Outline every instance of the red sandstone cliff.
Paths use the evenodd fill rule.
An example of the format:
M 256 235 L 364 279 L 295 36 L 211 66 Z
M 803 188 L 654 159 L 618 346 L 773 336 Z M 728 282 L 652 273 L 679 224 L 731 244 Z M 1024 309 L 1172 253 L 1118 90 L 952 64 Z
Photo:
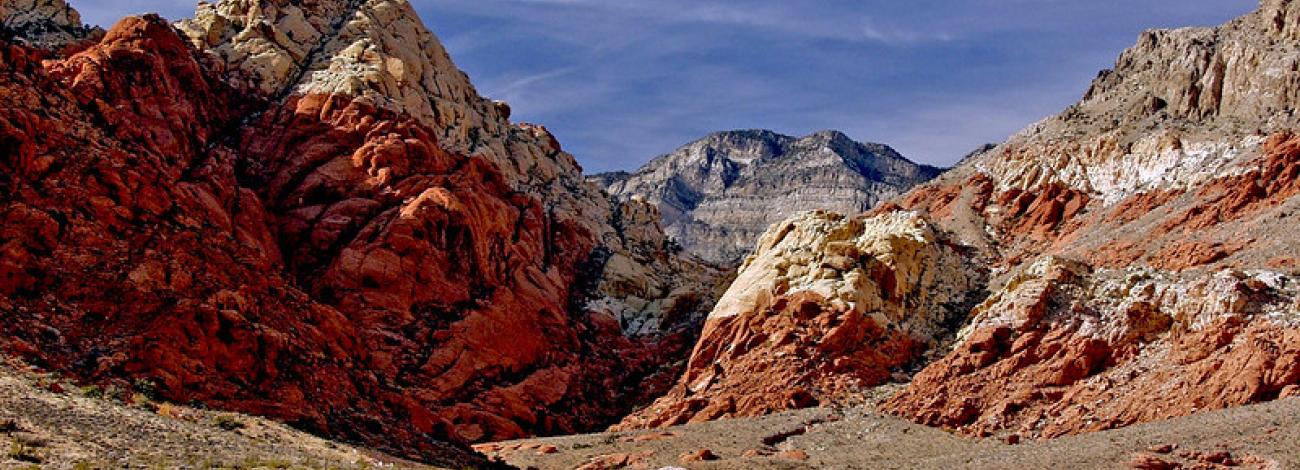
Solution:
M 467 463 L 460 442 L 582 431 L 609 423 L 651 392 L 641 382 L 671 371 L 671 356 L 684 353 L 686 331 L 710 302 L 712 272 L 672 254 L 650 210 L 610 201 L 597 187 L 582 183 L 581 169 L 544 128 L 509 123 L 507 106 L 480 98 L 404 0 L 295 2 L 269 1 L 206 4 L 179 30 L 155 16 L 127 18 L 81 50 L 50 51 L 15 41 L 0 41 L 0 94 L 7 98 L 0 117 L 0 347 L 36 365 L 91 381 L 130 385 L 152 382 L 166 399 L 275 417 L 305 429 L 450 464 Z M 621 314 L 655 319 L 648 335 L 629 338 L 611 312 L 596 307 L 619 301 L 648 306 Z M 610 259 L 635 259 L 643 268 L 628 273 Z

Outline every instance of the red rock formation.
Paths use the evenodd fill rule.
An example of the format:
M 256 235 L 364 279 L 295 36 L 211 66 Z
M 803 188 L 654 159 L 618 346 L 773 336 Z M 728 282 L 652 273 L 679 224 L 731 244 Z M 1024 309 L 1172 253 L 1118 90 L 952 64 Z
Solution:
M 899 331 L 888 331 L 869 317 L 858 312 L 826 310 L 827 300 L 811 293 L 801 292 L 788 297 L 778 297 L 760 313 L 709 320 L 679 384 L 649 409 L 627 419 L 615 430 L 662 427 L 727 418 L 756 416 L 848 400 L 865 388 L 888 383 L 893 371 L 912 362 L 926 349 L 926 345 Z
M 663 370 L 660 360 L 682 346 L 681 338 L 629 340 L 614 321 L 583 310 L 576 287 L 602 274 L 589 255 L 605 244 L 596 215 L 556 214 L 546 201 L 516 189 L 493 161 L 455 151 L 425 122 L 344 94 L 308 94 L 275 102 L 256 92 L 225 85 L 222 69 L 185 41 L 164 20 L 152 16 L 122 20 L 101 42 L 67 59 L 39 61 L 49 54 L 0 41 L 0 92 L 11 102 L 0 110 L 0 251 L 0 347 L 38 365 L 87 380 L 120 384 L 152 382 L 165 398 L 274 417 L 306 429 L 449 465 L 483 465 L 455 443 L 594 429 L 618 417 L 647 392 L 640 380 Z
M 1067 317 L 1054 312 L 1064 306 L 1086 302 L 1091 280 L 1077 271 L 1051 270 L 1041 280 L 1018 283 L 1014 290 L 994 297 L 980 309 L 1017 320 L 1002 326 L 977 313 L 975 329 L 952 353 L 918 373 L 910 387 L 884 404 L 884 408 L 924 423 L 984 435 L 1006 430 L 1044 438 L 1099 430 L 1188 415 L 1198 411 L 1244 405 L 1278 398 L 1285 388 L 1300 380 L 1300 330 L 1230 315 L 1197 321 L 1196 317 L 1236 294 L 1240 305 L 1267 305 L 1276 291 L 1253 279 L 1233 280 L 1218 292 L 1210 293 L 1211 285 L 1187 290 L 1208 296 L 1208 304 L 1181 304 L 1171 298 L 1155 304 L 1135 299 L 1120 302 L 1117 316 L 1090 323 L 1087 317 Z
M 1127 198 L 1114 206 L 1104 220 L 1105 223 L 1120 224 L 1130 223 L 1167 204 L 1183 194 L 1184 191 L 1159 189 L 1153 191 L 1141 193 Z
M 1121 269 L 1132 265 L 1146 256 L 1146 244 L 1132 240 L 1115 240 L 1090 252 L 1085 260 L 1094 266 L 1115 269 Z
M 1063 223 L 1072 219 L 1085 209 L 1091 197 L 1087 194 L 1060 184 L 1050 184 L 1031 191 L 1024 191 L 1015 189 L 1004 192 L 997 196 L 997 204 L 1009 210 L 1008 217 L 1001 222 L 1009 236 L 1018 238 L 1023 237 L 1038 240 L 1046 240 L 1056 238 Z
M 4 346 L 33 362 L 91 379 L 136 378 L 155 381 L 174 400 L 205 399 L 217 405 L 279 417 L 304 427 L 328 431 L 360 384 L 346 379 L 362 346 L 355 340 L 354 325 L 337 310 L 315 303 L 274 270 L 281 258 L 260 199 L 236 183 L 232 155 L 206 151 L 239 110 L 231 92 L 201 69 L 187 45 L 161 19 L 150 17 L 123 19 L 99 45 L 45 69 L 38 64 L 6 59 L 5 90 L 19 106 L 6 107 L 2 140 L 17 152 L 4 152 L 4 212 L 9 215 L 1 244 L 6 247 L 4 297 Z M 29 54 L 23 48 L 7 46 L 6 56 L 19 58 Z M 409 431 L 397 428 L 384 431 L 400 437 Z
M 1170 271 L 1182 271 L 1193 268 L 1208 265 L 1223 260 L 1244 249 L 1252 241 L 1234 242 L 1229 244 L 1182 241 L 1173 243 L 1153 256 L 1149 264 L 1155 268 Z
M 926 424 L 951 428 L 980 436 L 1004 431 L 1043 438 L 1094 431 L 1275 399 L 1300 379 L 1300 350 L 1295 349 L 1297 328 L 1256 317 L 1262 309 L 1286 317 L 1295 314 L 1295 292 L 1251 281 L 1239 284 L 1241 290 L 1215 291 L 1196 288 L 1156 295 L 1157 301 L 1144 300 L 1112 307 L 1087 305 L 1105 288 L 1095 286 L 1064 296 L 1050 289 L 1025 297 L 1021 294 L 1000 294 L 1030 300 L 1002 313 L 1019 319 L 1012 326 L 974 323 L 973 329 L 951 354 L 928 366 L 907 389 L 885 404 L 885 409 Z M 1049 221 L 1026 233 L 1013 224 L 999 244 L 1006 253 L 1020 253 L 1040 238 L 1053 241 L 1049 252 L 1076 252 L 1101 267 L 1125 269 L 1135 265 L 1176 272 L 1197 268 L 1221 269 L 1239 259 L 1264 261 L 1275 269 L 1286 266 L 1286 245 L 1244 238 L 1246 218 L 1288 217 L 1280 208 L 1297 193 L 1293 189 L 1296 155 L 1290 134 L 1279 134 L 1264 144 L 1256 171 L 1214 179 L 1186 199 L 1180 190 L 1164 190 L 1133 196 L 1108 209 L 1103 217 L 1023 217 L 1012 220 Z M 1193 299 L 1205 305 L 1193 308 L 1177 305 L 1173 298 Z M 1012 196 L 999 205 L 1010 205 L 1012 214 L 1026 213 Z M 1286 240 L 1291 234 L 1258 227 L 1255 233 L 1274 233 Z M 1042 227 L 1072 225 L 1053 234 Z M 950 219 L 937 219 L 941 225 L 961 227 Z M 1126 232 L 1129 226 L 1156 228 Z M 1053 208 L 1041 214 L 1066 214 Z M 1109 311 L 1099 321 L 1088 318 Z M 1079 249 L 1102 241 L 1095 249 Z M 1059 203 L 1038 206 L 1064 208 Z
M 899 202 L 887 202 L 872 210 L 870 214 L 887 213 L 905 209 L 923 211 L 930 216 L 937 219 L 947 219 L 956 216 L 958 205 L 964 202 L 970 205 L 970 210 L 983 211 L 995 190 L 992 180 L 982 173 L 977 173 L 966 180 L 960 185 L 926 185 L 905 195 Z
M 1041 290 L 1025 291 L 1015 279 L 994 287 L 994 296 L 971 316 L 975 319 L 951 354 L 927 367 L 906 390 L 885 404 L 885 409 L 921 422 L 979 435 L 1004 431 L 1043 438 L 1099 430 L 1275 399 L 1292 389 L 1300 375 L 1294 342 L 1297 294 L 1285 272 L 1244 281 L 1224 268 L 1288 269 L 1295 238 L 1291 205 L 1296 195 L 1298 143 L 1292 132 L 1278 132 L 1237 159 L 1239 167 L 1196 182 L 1190 189 L 1161 188 L 1140 192 L 1108 204 L 1056 183 L 1002 192 L 992 201 L 953 205 L 962 175 L 950 176 L 949 185 L 916 190 L 895 209 L 923 210 L 940 226 L 964 235 L 969 243 L 994 247 L 984 255 L 1006 267 L 1024 266 L 1044 253 L 1071 255 L 1101 268 L 1129 271 L 1130 280 L 1155 275 L 1163 279 L 1149 288 L 1118 280 L 1124 271 L 1091 274 Z M 1159 275 L 1194 270 L 1201 272 L 1177 281 Z M 1072 209 L 1069 193 L 1081 194 Z
M 1263 151 L 1267 156 L 1253 170 L 1241 174 L 1217 179 L 1202 187 L 1198 193 L 1200 202 L 1162 225 L 1161 229 L 1168 232 L 1180 230 L 1185 233 L 1230 223 L 1268 208 L 1273 208 L 1300 193 L 1300 136 L 1288 133 L 1279 133 L 1271 136 L 1263 145 Z
M 966 300 L 962 292 L 978 275 L 967 272 L 954 248 L 917 217 L 900 214 L 853 218 L 823 213 L 807 213 L 770 229 L 762 238 L 758 251 L 742 267 L 737 280 L 712 311 L 683 375 L 669 393 L 646 409 L 626 418 L 616 429 L 659 427 L 734 417 L 748 417 L 819 405 L 861 403 L 865 391 L 893 380 L 897 372 L 918 360 L 936 341 L 935 335 Z
M 1281 270 L 1294 270 L 1300 267 L 1300 259 L 1294 257 L 1281 256 L 1270 259 L 1267 263 L 1269 268 Z

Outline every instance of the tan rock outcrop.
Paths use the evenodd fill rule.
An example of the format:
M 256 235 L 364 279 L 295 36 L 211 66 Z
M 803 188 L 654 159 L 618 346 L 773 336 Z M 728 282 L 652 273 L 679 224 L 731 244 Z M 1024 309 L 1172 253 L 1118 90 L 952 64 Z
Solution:
M 1300 38 L 1300 4 L 1292 0 L 1262 0 L 1260 9 L 1255 18 L 1263 29 L 1281 40 L 1295 40 Z
M 15 36 L 17 40 L 34 47 L 57 51 L 103 34 L 102 30 L 87 27 L 82 23 L 80 14 L 63 0 L 0 0 L 0 28 Z
M 7 0 L 0 4 L 0 23 L 11 28 L 22 28 L 26 26 L 44 23 L 58 27 L 78 27 L 82 26 L 80 14 L 63 0 Z
M 933 227 L 913 214 L 897 212 L 879 216 L 852 218 L 824 212 L 809 212 L 773 227 L 762 237 L 756 251 L 741 268 L 739 276 L 712 311 L 683 377 L 668 395 L 620 424 L 619 429 L 666 426 L 729 417 L 751 416 L 833 402 L 851 402 L 864 390 L 890 381 L 893 372 L 911 364 L 944 336 L 948 324 L 960 319 L 969 294 L 981 277 L 969 269 L 957 249 L 947 243 Z

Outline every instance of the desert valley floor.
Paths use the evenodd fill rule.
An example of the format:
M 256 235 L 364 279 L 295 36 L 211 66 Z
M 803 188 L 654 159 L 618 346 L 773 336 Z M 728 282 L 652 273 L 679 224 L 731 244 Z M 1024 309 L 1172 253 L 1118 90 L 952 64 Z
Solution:
M 795 469 L 823 468 L 868 469 L 969 469 L 1042 468 L 1101 469 L 1117 468 L 1168 469 L 1175 463 L 1190 468 L 1236 468 L 1270 470 L 1300 468 L 1300 399 L 1290 399 L 1054 440 L 1008 443 L 1007 436 L 965 437 L 873 412 L 867 407 L 804 410 L 757 418 L 727 420 L 648 431 L 605 433 L 484 444 L 476 447 L 491 457 L 519 468 L 560 469 L 584 468 Z M 21 373 L 7 367 L 0 370 L 0 450 L 7 450 L 0 460 L 3 468 L 312 468 L 349 469 L 372 468 L 414 469 L 435 468 L 365 449 L 334 443 L 256 417 L 142 402 L 130 407 L 113 398 L 83 396 L 88 392 L 48 374 Z

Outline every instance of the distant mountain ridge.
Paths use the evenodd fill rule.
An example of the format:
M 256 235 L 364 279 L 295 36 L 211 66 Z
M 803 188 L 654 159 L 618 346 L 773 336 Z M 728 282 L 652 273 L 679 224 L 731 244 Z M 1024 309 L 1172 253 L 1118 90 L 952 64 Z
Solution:
M 665 231 L 687 251 L 713 263 L 725 265 L 738 264 L 768 226 L 799 212 L 820 209 L 851 213 L 862 212 L 942 173 L 942 169 L 912 162 L 887 145 L 857 142 L 838 131 L 822 131 L 803 137 L 794 137 L 767 130 L 739 130 L 714 133 L 655 159 L 634 173 L 620 172 L 593 175 L 588 179 L 603 186 L 617 199 L 643 199 L 658 206 L 663 215 Z

